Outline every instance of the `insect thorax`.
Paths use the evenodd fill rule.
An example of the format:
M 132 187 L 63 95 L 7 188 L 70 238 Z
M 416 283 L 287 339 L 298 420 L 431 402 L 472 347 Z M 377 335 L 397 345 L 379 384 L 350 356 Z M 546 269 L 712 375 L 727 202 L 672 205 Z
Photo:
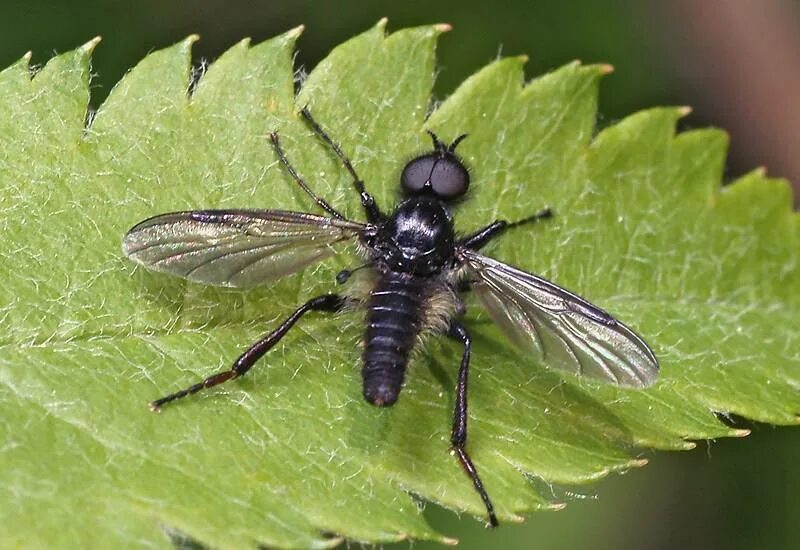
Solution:
M 379 269 L 412 273 L 419 276 L 430 276 L 438 273 L 445 267 L 452 263 L 454 256 L 454 231 L 452 217 L 445 205 L 437 199 L 428 197 L 412 197 L 400 203 L 388 219 L 379 227 L 373 243 L 374 258 Z

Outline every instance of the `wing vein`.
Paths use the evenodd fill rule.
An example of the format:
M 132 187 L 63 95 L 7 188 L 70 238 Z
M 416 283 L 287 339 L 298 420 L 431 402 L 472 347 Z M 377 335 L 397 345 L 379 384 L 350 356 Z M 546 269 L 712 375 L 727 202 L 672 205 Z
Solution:
M 489 314 L 507 333 L 510 338 L 526 347 L 532 343 L 547 361 L 548 365 L 623 386 L 645 387 L 654 383 L 658 372 L 658 362 L 649 346 L 634 332 L 605 311 L 582 298 L 546 280 L 467 249 L 460 249 L 457 254 L 470 276 L 479 282 L 474 287 Z

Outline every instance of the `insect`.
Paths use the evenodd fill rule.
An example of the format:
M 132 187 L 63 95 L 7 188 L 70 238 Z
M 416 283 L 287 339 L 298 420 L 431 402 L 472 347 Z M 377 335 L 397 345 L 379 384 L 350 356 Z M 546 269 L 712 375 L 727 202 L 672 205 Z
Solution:
M 329 293 L 310 299 L 235 360 L 231 368 L 150 403 L 151 410 L 159 410 L 164 404 L 244 375 L 267 352 L 280 341 L 302 316 L 311 311 L 334 313 L 346 308 L 361 307 L 366 317 L 362 369 L 364 398 L 374 406 L 391 406 L 398 400 L 411 354 L 421 335 L 438 332 L 460 343 L 464 348 L 457 379 L 451 447 L 484 503 L 491 527 L 498 524 L 493 504 L 466 449 L 468 416 L 467 390 L 472 339 L 461 319 L 467 308 L 460 297 L 471 290 L 508 337 L 526 349 L 543 355 L 551 366 L 622 386 L 645 387 L 655 382 L 659 361 L 641 337 L 603 310 L 551 282 L 481 254 L 482 247 L 510 229 L 551 217 L 549 208 L 517 221 L 498 220 L 467 235 L 456 236 L 450 204 L 467 193 L 471 175 L 455 151 L 465 134 L 446 144 L 430 131 L 434 149 L 406 163 L 399 180 L 405 198 L 388 214 L 381 210 L 341 148 L 304 108 L 301 113 L 322 141 L 326 143 L 348 171 L 362 204 L 367 222 L 349 220 L 323 198 L 316 195 L 288 159 L 275 132 L 270 137 L 279 160 L 294 181 L 327 215 L 277 210 L 199 210 L 163 214 L 138 223 L 124 236 L 123 251 L 127 256 L 150 269 L 209 284 L 239 288 L 255 286 L 295 272 L 334 254 L 333 244 L 356 240 L 367 264 L 374 278 L 368 293 Z M 343 270 L 335 277 L 343 285 L 354 270 Z

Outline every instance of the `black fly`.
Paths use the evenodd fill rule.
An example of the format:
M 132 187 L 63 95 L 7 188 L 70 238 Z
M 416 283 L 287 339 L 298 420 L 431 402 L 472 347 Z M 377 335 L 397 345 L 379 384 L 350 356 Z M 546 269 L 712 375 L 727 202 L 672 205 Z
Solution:
M 456 389 L 452 448 L 486 506 L 490 525 L 498 525 L 493 506 L 467 450 L 467 393 L 471 343 L 469 332 L 459 319 L 466 309 L 459 295 L 471 289 L 511 340 L 546 357 L 548 365 L 622 386 L 645 387 L 655 382 L 659 364 L 651 349 L 637 334 L 601 309 L 553 283 L 478 253 L 484 245 L 510 228 L 552 216 L 549 208 L 516 222 L 498 220 L 466 236 L 456 236 L 448 202 L 466 194 L 471 176 L 454 150 L 465 134 L 446 145 L 431 132 L 433 150 L 410 161 L 403 169 L 400 182 L 406 198 L 388 215 L 381 211 L 342 151 L 305 109 L 301 112 L 321 139 L 329 145 L 351 175 L 366 215 L 366 223 L 349 220 L 313 191 L 290 164 L 275 132 L 270 137 L 280 160 L 294 180 L 329 216 L 277 210 L 204 210 L 163 214 L 139 223 L 126 234 L 122 248 L 127 256 L 149 268 L 204 283 L 239 288 L 254 286 L 297 271 L 333 254 L 332 244 L 356 239 L 374 276 L 373 286 L 366 296 L 327 294 L 310 299 L 238 358 L 232 368 L 150 403 L 152 411 L 174 400 L 243 375 L 309 311 L 337 312 L 347 307 L 362 306 L 366 316 L 362 374 L 364 398 L 375 406 L 392 406 L 398 398 L 411 353 L 421 334 L 428 332 L 443 334 L 464 345 Z M 336 282 L 345 283 L 352 271 L 340 271 Z

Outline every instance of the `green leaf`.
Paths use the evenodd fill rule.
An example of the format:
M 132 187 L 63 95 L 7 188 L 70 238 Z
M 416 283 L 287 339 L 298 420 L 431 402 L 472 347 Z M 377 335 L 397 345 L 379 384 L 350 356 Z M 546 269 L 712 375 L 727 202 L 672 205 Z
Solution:
M 473 303 L 467 321 L 475 336 L 469 448 L 503 521 L 518 520 L 524 512 L 561 506 L 537 482 L 577 484 L 643 464 L 640 448 L 688 449 L 696 439 L 746 435 L 717 421 L 715 410 L 775 424 L 798 424 L 800 377 L 800 227 L 787 184 L 756 171 L 720 189 L 727 138 L 717 129 L 674 134 L 682 108 L 644 110 L 593 136 L 598 83 L 608 66 L 567 65 L 524 85 L 522 57 L 498 60 L 471 77 L 427 119 L 440 25 L 408 29 L 386 36 L 383 23 L 338 47 L 310 75 L 294 99 L 292 55 L 299 28 L 256 46 L 241 41 L 210 66 L 189 96 L 191 46 L 196 37 L 148 56 L 118 84 L 87 127 L 90 61 L 95 42 L 53 59 L 31 79 L 27 56 L 0 74 L 0 406 L 2 439 L 0 481 L 0 537 L 5 546 L 56 547 L 159 545 L 184 536 L 218 548 L 332 546 L 343 538 L 374 542 L 412 538 L 448 541 L 421 516 L 417 497 L 484 518 L 484 507 L 448 450 L 458 346 L 434 339 L 414 361 L 398 405 L 379 410 L 361 399 L 359 314 L 308 317 L 246 377 L 167 408 L 159 415 L 147 413 L 146 402 L 220 370 L 304 299 L 332 288 L 336 270 L 357 264 L 353 251 L 266 288 L 241 292 L 202 287 L 136 268 L 120 254 L 121 236 L 137 221 L 162 212 L 191 208 L 254 207 L 314 210 L 277 163 L 266 136 L 277 129 L 292 160 L 318 191 L 354 218 L 362 214 L 347 175 L 298 117 L 298 108 L 307 105 L 340 143 L 385 208 L 398 199 L 398 173 L 406 160 L 430 147 L 424 128 L 432 128 L 445 140 L 470 133 L 459 149 L 472 169 L 471 197 L 456 208 L 458 227 L 464 231 L 500 218 L 516 219 L 549 204 L 556 212 L 554 220 L 510 233 L 490 253 L 580 293 L 636 328 L 653 346 L 664 367 L 658 383 L 646 391 L 613 388 L 565 376 L 512 348 Z

